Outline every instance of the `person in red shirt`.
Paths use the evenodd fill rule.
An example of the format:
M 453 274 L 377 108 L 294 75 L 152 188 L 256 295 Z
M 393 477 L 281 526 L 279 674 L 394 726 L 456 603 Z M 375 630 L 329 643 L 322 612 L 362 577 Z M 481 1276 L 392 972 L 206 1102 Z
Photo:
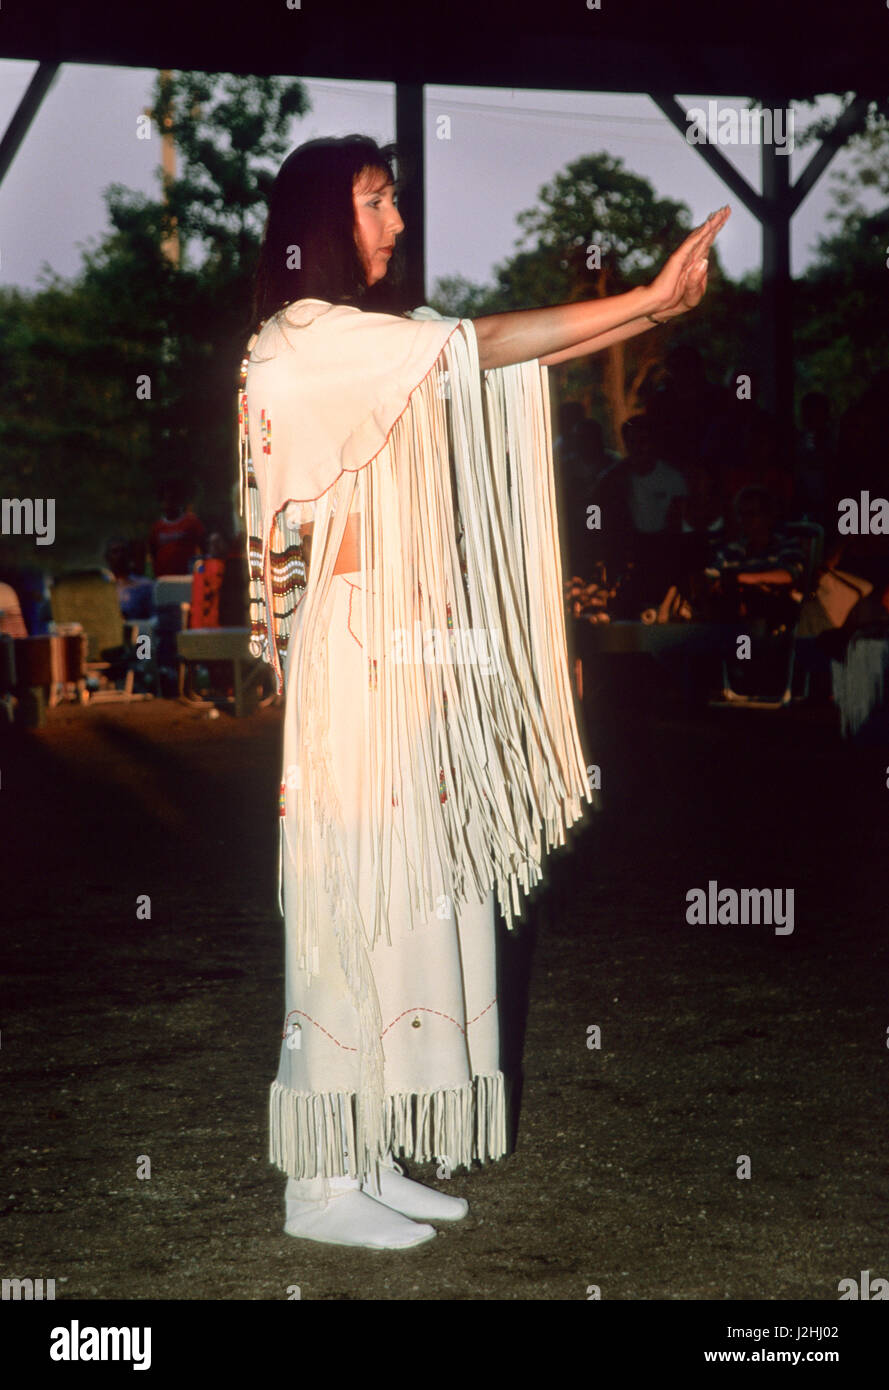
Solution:
M 156 578 L 172 575 L 183 575 L 190 573 L 190 562 L 198 555 L 203 553 L 205 538 L 205 527 L 193 513 L 184 511 L 185 492 L 179 480 L 172 480 L 165 484 L 161 494 L 162 516 L 152 527 L 149 536 L 149 546 Z

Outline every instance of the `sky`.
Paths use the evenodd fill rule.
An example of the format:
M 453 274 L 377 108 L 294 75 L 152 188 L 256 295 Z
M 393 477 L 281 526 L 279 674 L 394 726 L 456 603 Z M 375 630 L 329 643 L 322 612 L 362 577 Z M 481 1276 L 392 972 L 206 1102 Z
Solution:
M 536 203 L 540 186 L 573 159 L 600 150 L 621 158 L 629 171 L 649 179 L 658 195 L 686 202 L 696 223 L 727 201 L 734 213 L 719 238 L 720 255 L 730 276 L 759 266 L 762 240 L 758 223 L 646 95 L 469 88 L 431 86 L 426 88 L 427 292 L 437 277 L 458 274 L 477 282 L 489 282 L 494 265 L 512 255 L 519 233 L 515 215 Z M 157 197 L 158 138 L 137 139 L 137 118 L 149 104 L 155 70 L 84 65 L 63 65 L 0 188 L 0 282 L 33 290 L 46 266 L 66 278 L 78 273 L 82 246 L 94 243 L 109 227 L 101 192 L 114 181 Z M 394 85 L 305 79 L 312 110 L 293 122 L 292 145 L 317 136 L 362 132 L 384 141 L 394 139 Z M 818 235 L 828 231 L 829 175 L 848 160 L 841 152 L 797 212 L 792 229 L 792 272 L 799 275 L 811 260 Z M 0 122 L 5 129 L 37 65 L 29 61 L 2 59 L 0 63 Z M 738 144 L 722 150 L 759 192 L 759 148 Z M 799 107 L 794 113 L 795 140 L 818 114 L 839 112 L 840 99 L 827 95 L 815 109 Z M 813 152 L 811 147 L 790 154 L 791 178 L 796 179 Z M 685 108 L 707 102 L 700 94 L 684 94 L 677 97 Z M 450 118 L 450 139 L 438 138 L 442 115 Z M 720 97 L 720 108 L 745 102 Z

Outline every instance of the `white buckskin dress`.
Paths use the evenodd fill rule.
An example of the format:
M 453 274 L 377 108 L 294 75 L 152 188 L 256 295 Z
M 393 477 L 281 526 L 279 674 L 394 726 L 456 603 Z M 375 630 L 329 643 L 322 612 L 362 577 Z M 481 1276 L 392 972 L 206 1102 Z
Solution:
M 270 1094 L 270 1160 L 293 1179 L 367 1176 L 387 1152 L 454 1168 L 501 1157 L 506 1152 L 506 1093 L 500 1065 L 495 952 L 495 896 L 510 928 L 521 898 L 541 878 L 543 858 L 592 800 L 568 677 L 546 374 L 536 361 L 480 374 L 472 321 L 443 319 L 427 307 L 403 318 L 302 299 L 265 322 L 247 347 L 239 401 L 242 506 L 248 522 L 253 650 L 272 664 L 286 698 L 281 789 L 281 905 L 285 921 L 286 995 L 279 1066 Z M 361 569 L 332 573 L 349 514 L 359 518 Z M 301 530 L 314 523 L 307 584 L 300 560 Z

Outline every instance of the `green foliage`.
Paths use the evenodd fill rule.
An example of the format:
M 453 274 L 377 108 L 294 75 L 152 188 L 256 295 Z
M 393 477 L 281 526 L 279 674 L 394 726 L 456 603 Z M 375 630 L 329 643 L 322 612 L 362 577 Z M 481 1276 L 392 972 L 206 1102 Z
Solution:
M 625 169 L 622 160 L 601 152 L 575 160 L 540 189 L 536 206 L 517 215 L 521 232 L 514 255 L 496 268 L 494 284 L 487 288 L 457 277 L 437 282 L 431 302 L 441 313 L 469 317 L 612 295 L 649 282 L 692 226 L 687 205 L 657 196 L 649 181 Z M 666 349 L 682 341 L 701 347 L 713 376 L 722 378 L 732 366 L 738 342 L 754 332 L 757 311 L 749 293 L 737 295 L 721 271 L 717 248 L 713 248 L 706 315 L 690 315 L 668 329 L 653 331 L 611 349 L 554 367 L 562 397 L 582 400 L 605 428 L 608 442 L 616 446 L 622 421 L 640 406 L 646 378 L 656 373 Z M 599 268 L 592 248 L 598 248 Z M 611 357 L 612 372 L 605 370 Z
M 182 474 L 189 485 L 198 516 L 226 531 L 233 525 L 231 498 L 236 479 L 236 389 L 238 365 L 250 327 L 250 300 L 269 186 L 289 144 L 292 117 L 309 109 L 303 85 L 287 79 L 195 73 L 157 74 L 152 107 L 159 128 L 173 133 L 180 170 L 171 181 L 161 177 L 165 196 L 153 200 L 117 184 L 104 191 L 111 231 L 84 251 L 82 270 L 70 283 L 50 274 L 34 295 L 0 290 L 0 485 L 4 496 L 43 496 L 56 498 L 56 545 L 36 554 L 30 538 L 4 538 L 5 562 L 61 568 L 100 561 L 109 535 L 144 536 L 158 513 L 157 487 L 167 474 Z M 179 264 L 168 255 L 173 234 L 179 237 Z
M 798 397 L 815 389 L 829 395 L 836 417 L 860 397 L 873 375 L 889 366 L 889 328 L 884 311 L 889 250 L 889 104 L 871 102 L 864 127 L 847 143 L 848 164 L 830 176 L 834 206 L 825 220 L 835 229 L 818 238 L 816 259 L 795 287 L 795 333 Z M 827 133 L 824 122 L 813 128 L 816 134 Z
M 171 181 L 158 169 L 164 195 L 154 200 L 115 184 L 105 191 L 111 230 L 84 251 L 80 275 L 68 283 L 50 272 L 33 295 L 0 288 L 0 494 L 56 498 L 56 545 L 36 555 L 30 538 L 3 537 L 5 561 L 63 567 L 98 560 L 110 535 L 143 536 L 157 513 L 157 484 L 172 471 L 191 482 L 195 509 L 204 521 L 229 529 L 234 481 L 237 367 L 250 329 L 251 288 L 270 183 L 288 147 L 291 119 L 309 109 L 302 84 L 279 78 L 177 72 L 157 75 L 153 100 L 157 128 L 172 132 L 181 168 Z M 541 188 L 537 205 L 519 215 L 516 249 L 485 286 L 455 275 L 438 281 L 429 301 L 444 314 L 467 317 L 613 294 L 649 280 L 691 226 L 685 204 L 656 195 L 652 185 L 603 152 L 574 161 Z M 795 286 L 798 391 L 825 389 L 840 412 L 889 361 L 889 332 L 882 309 L 889 242 L 889 121 L 886 104 L 872 103 L 864 129 L 849 142 L 851 169 L 833 175 L 834 230 L 819 240 L 816 262 Z M 712 380 L 726 380 L 747 366 L 757 351 L 760 275 L 728 281 L 714 249 L 704 310 L 601 353 L 552 369 L 562 396 L 584 400 L 615 443 L 620 423 L 637 405 L 668 348 L 685 341 L 701 349 Z M 137 381 L 150 380 L 150 399 L 137 400 Z M 601 267 L 589 264 L 593 246 L 600 247 Z M 167 253 L 178 236 L 179 264 Z
M 692 229 L 687 207 L 670 199 L 658 199 L 649 181 L 623 169 L 623 160 L 601 153 L 582 157 L 540 189 L 538 206 L 519 214 L 517 220 L 526 238 L 534 240 L 536 248 L 549 250 L 578 298 L 588 292 L 589 273 L 586 269 L 586 246 L 595 244 L 603 249 L 604 274 L 636 283 L 641 279 L 650 279 L 660 260 L 656 249 L 663 241 L 673 242 Z
M 489 307 L 491 292 L 487 287 L 476 285 L 465 277 L 458 275 L 437 278 L 432 292 L 428 297 L 429 304 L 444 316 L 472 318 L 491 311 Z
M 236 266 L 259 243 L 268 193 L 278 166 L 289 149 L 288 134 L 293 117 L 305 114 L 309 108 L 303 85 L 275 77 L 254 77 L 186 72 L 159 75 L 153 114 L 159 128 L 173 133 L 183 172 L 168 186 L 168 212 L 185 241 L 196 241 L 208 258 L 208 267 Z
M 648 181 L 624 170 L 621 161 L 600 152 L 575 161 L 540 190 L 539 204 L 517 218 L 529 246 L 522 246 L 495 270 L 494 282 L 486 287 L 455 276 L 438 282 L 430 302 L 444 314 L 471 317 L 616 293 L 649 280 L 690 227 L 685 205 L 657 197 Z M 863 128 L 847 141 L 848 167 L 832 174 L 833 208 L 826 219 L 836 230 L 819 238 L 816 260 L 794 286 L 796 396 L 817 388 L 830 395 L 837 415 L 860 396 L 873 374 L 889 365 L 889 320 L 877 307 L 884 303 L 889 247 L 889 103 L 871 102 Z M 707 296 L 702 309 L 661 330 L 627 341 L 617 362 L 622 382 L 615 384 L 604 368 L 613 348 L 552 369 L 562 397 L 582 400 L 616 442 L 620 421 L 638 405 L 648 378 L 656 377 L 665 351 L 684 342 L 701 351 L 711 380 L 727 383 L 756 363 L 759 353 L 761 273 L 755 270 L 732 282 L 724 274 L 714 247 Z M 799 143 L 809 143 L 830 133 L 835 117 L 812 125 Z M 587 269 L 588 247 L 602 247 L 602 271 Z

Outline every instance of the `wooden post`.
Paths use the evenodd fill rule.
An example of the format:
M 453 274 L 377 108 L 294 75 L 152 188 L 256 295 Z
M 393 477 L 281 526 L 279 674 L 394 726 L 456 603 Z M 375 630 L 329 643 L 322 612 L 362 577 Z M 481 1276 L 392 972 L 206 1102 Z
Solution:
M 762 223 L 762 393 L 763 399 L 759 403 L 774 412 L 778 467 L 791 469 L 794 438 L 793 388 L 794 378 L 792 312 L 792 287 L 790 265 L 790 223 L 793 209 L 789 174 L 790 157 L 779 153 L 775 142 L 764 142 L 761 147 L 762 188 L 765 207 Z
M 402 235 L 406 259 L 406 287 L 412 308 L 426 303 L 425 272 L 425 162 L 424 139 L 424 88 L 422 83 L 396 83 L 396 141 L 401 154 L 409 161 L 409 181 L 399 192 L 399 209 L 406 228 Z
M 790 223 L 795 212 L 846 140 L 866 124 L 869 101 L 864 96 L 852 99 L 813 154 L 793 186 L 790 182 L 790 155 L 780 155 L 774 142 L 761 144 L 762 195 L 758 194 L 718 148 L 709 143 L 694 145 L 700 155 L 762 224 L 761 377 L 753 400 L 774 412 L 779 467 L 791 468 L 794 443 L 793 391 L 794 383 L 793 332 L 793 289 L 790 273 Z M 649 94 L 680 133 L 687 136 L 688 124 L 686 111 L 671 94 L 662 92 Z M 791 109 L 786 94 L 762 98 L 764 107 Z

